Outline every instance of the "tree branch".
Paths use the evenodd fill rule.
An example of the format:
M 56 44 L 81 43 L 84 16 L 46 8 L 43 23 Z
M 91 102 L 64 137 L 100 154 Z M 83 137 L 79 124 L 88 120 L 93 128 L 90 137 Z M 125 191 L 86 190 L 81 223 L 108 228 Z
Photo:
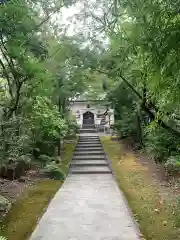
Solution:
M 10 78 L 7 71 L 5 66 L 2 60 L 0 58 L 0 64 L 2 67 L 7 80 L 9 91 L 9 92 L 11 96 L 12 98 L 13 96 L 13 95 L 11 87 Z
M 8 110 L 7 115 L 8 118 L 12 117 L 13 113 L 14 112 L 15 112 L 18 107 L 18 105 L 20 97 L 20 92 L 23 82 L 19 82 L 19 83 L 16 90 L 16 96 L 15 103 L 13 107 L 9 108 L 9 112 Z
M 169 131 L 175 135 L 175 136 L 180 137 L 180 132 L 166 124 L 163 120 L 159 119 L 160 120 L 157 120 L 158 125 Z M 142 105 L 141 106 L 144 111 L 150 116 L 152 120 L 155 120 L 156 118 L 156 113 L 154 114 L 146 105 L 142 103 Z M 125 77 L 121 75 L 122 76 L 120 76 L 123 81 L 129 86 L 138 97 L 139 99 L 143 100 L 142 96 L 137 92 L 133 86 L 129 83 Z
M 121 74 L 119 74 L 120 78 L 127 84 L 125 85 L 129 85 L 128 86 L 138 97 L 139 98 L 142 100 L 143 100 L 143 98 L 136 90 L 133 86 L 133 85 L 128 82 L 130 81 L 126 81 L 128 80 Z
M 13 62 L 11 61 L 13 60 L 9 60 L 7 56 L 8 54 L 8 52 L 6 48 L 4 44 L 2 33 L 2 31 L 0 35 L 0 39 L 1 41 L 2 47 L 0 47 L 2 54 L 8 65 L 11 71 L 12 77 L 13 75 L 14 80 L 16 80 L 16 73 Z M 7 55 L 4 51 L 4 48 L 6 52 L 7 51 Z

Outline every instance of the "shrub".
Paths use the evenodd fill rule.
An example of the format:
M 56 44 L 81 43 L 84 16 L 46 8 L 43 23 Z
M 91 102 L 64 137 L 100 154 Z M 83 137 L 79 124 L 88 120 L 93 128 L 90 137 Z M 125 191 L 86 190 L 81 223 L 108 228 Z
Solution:
M 31 151 L 31 147 L 32 143 L 29 133 L 29 129 L 26 128 L 24 124 L 25 119 L 21 117 L 17 117 L 15 118 L 10 119 L 7 121 L 3 122 L 4 132 L 1 133 L 0 139 L 1 143 L 0 153 L 3 157 L 4 155 L 4 160 L 7 162 L 8 159 L 12 159 L 15 160 L 21 155 L 25 153 L 25 154 Z
M 7 179 L 12 180 L 19 178 L 23 175 L 24 175 L 26 171 L 28 171 L 31 167 L 31 156 L 29 155 L 21 155 L 16 161 L 11 158 L 8 158 L 8 163 L 6 165 L 4 164 L 1 166 L 0 171 L 0 176 Z
M 11 203 L 4 197 L 0 195 L 0 220 L 2 220 L 2 218 L 6 215 L 10 208 L 11 207 Z
M 40 155 L 38 159 L 39 163 L 40 161 L 41 166 L 43 166 L 43 167 L 47 164 L 51 162 L 53 159 L 53 158 L 49 156 L 44 154 L 45 155 Z
M 0 236 L 0 240 L 6 240 L 8 239 L 2 236 Z
M 31 167 L 32 156 L 27 154 L 28 155 L 21 155 L 18 159 L 17 161 L 23 165 L 24 165 L 25 171 L 29 170 Z
M 65 120 L 60 114 L 57 106 L 51 103 L 53 102 L 46 97 L 35 96 L 37 97 L 33 99 L 32 99 L 30 103 L 30 105 L 31 111 L 29 111 L 29 115 L 27 117 L 26 123 L 28 128 L 31 129 L 31 136 L 33 144 L 33 147 L 34 157 L 39 157 L 40 154 L 52 155 L 55 153 L 56 149 L 56 143 L 59 139 L 63 138 L 67 135 L 68 129 L 68 128 L 67 124 Z
M 112 127 L 114 131 L 115 130 L 120 131 L 122 126 L 121 125 L 122 121 L 121 120 L 117 120 Z
M 79 131 L 80 128 L 79 127 L 77 124 L 78 123 L 74 120 L 68 120 L 67 123 L 68 128 L 67 137 L 72 137 L 76 135 Z
M 175 212 L 174 216 L 175 218 L 175 226 L 178 230 L 180 227 L 180 197 L 177 197 L 174 211 Z
M 53 162 L 45 166 L 44 171 L 45 174 L 49 177 L 53 179 L 62 180 L 66 179 L 65 178 L 65 174 L 64 173 L 59 167 L 56 163 Z
M 3 178 L 5 178 L 7 173 L 7 166 L 4 164 L 3 164 L 0 169 L 0 176 Z
M 150 126 L 146 128 L 145 133 L 145 146 L 148 152 L 152 155 L 156 162 L 166 162 L 167 158 L 179 149 L 177 149 L 179 139 L 178 139 L 175 137 L 168 131 L 160 127 L 156 127 L 154 128 Z
M 55 156 L 57 157 L 53 157 L 53 161 L 57 164 L 60 164 L 61 162 L 62 161 L 60 156 Z
M 178 155 L 174 156 L 169 157 L 165 164 L 165 167 L 167 171 L 170 175 L 176 175 L 174 174 L 180 173 L 180 156 Z
M 118 134 L 121 138 L 128 137 L 134 137 L 132 136 L 136 135 L 136 130 L 137 132 L 136 126 L 134 122 L 134 118 L 129 116 L 126 116 L 126 117 L 122 119 L 124 120 L 117 120 L 113 126 L 113 127 L 118 133 Z

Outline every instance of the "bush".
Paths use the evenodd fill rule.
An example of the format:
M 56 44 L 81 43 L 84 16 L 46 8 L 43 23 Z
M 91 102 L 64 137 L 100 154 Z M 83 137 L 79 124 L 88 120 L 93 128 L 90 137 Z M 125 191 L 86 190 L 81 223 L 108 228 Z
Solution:
M 56 163 L 53 162 L 47 165 L 46 166 L 44 169 L 44 173 L 49 177 L 53 179 L 59 180 L 63 180 L 65 179 L 65 175 L 64 173 L 59 167 Z
M 29 129 L 27 130 L 25 126 L 23 124 L 23 120 L 19 117 L 15 118 L 17 119 L 10 119 L 9 121 L 3 122 L 3 133 L 1 130 L 0 137 L 0 155 L 3 163 L 6 163 L 10 160 L 16 161 L 22 154 L 25 154 L 30 152 L 32 143 L 29 134 Z
M 67 123 L 68 128 L 67 137 L 73 137 L 78 133 L 80 128 L 79 127 L 77 124 L 78 123 L 74 120 L 68 120 Z
M 24 165 L 25 171 L 28 171 L 31 167 L 32 156 L 27 154 L 28 155 L 22 155 L 18 158 L 17 162 L 22 163 L 20 164 Z
M 15 163 L 11 163 L 6 165 L 2 165 L 0 171 L 0 176 L 3 178 L 7 178 L 9 180 L 13 180 L 21 177 L 21 176 L 25 174 L 25 163 L 23 162 L 13 162 Z
M 53 157 L 53 161 L 57 164 L 60 164 L 61 162 L 62 161 L 60 156 L 55 156 L 57 157 Z
M 119 136 L 121 137 L 119 138 L 130 137 L 134 137 L 132 136 L 136 135 L 136 130 L 137 132 L 135 121 L 134 123 L 134 118 L 129 116 L 126 117 L 122 119 L 124 120 L 117 120 L 113 126 L 113 128 L 117 131 Z
M 68 127 L 66 122 L 59 112 L 58 107 L 51 102 L 52 101 L 45 97 L 36 96 L 36 98 L 32 99 L 30 103 L 31 112 L 30 110 L 26 122 L 28 129 L 31 129 L 31 136 L 33 144 L 33 152 L 35 158 L 40 157 L 38 156 L 42 154 L 49 155 L 54 155 L 54 154 L 56 150 L 56 144 L 59 139 L 63 139 L 67 134 L 68 130 Z
M 177 148 L 179 139 L 178 139 L 175 137 L 168 131 L 160 127 L 158 127 L 152 128 L 151 125 L 150 126 L 146 128 L 145 135 L 145 146 L 148 152 L 152 155 L 156 162 L 166 162 L 169 156 L 175 154 L 173 153 L 178 151 L 178 149 Z
M 38 160 L 40 163 L 42 167 L 43 167 L 49 163 L 53 160 L 53 158 L 47 155 L 40 155 L 38 158 Z
M 8 239 L 2 236 L 0 236 L 0 240 L 6 240 Z
M 0 220 L 2 220 L 2 218 L 6 215 L 10 208 L 11 207 L 11 203 L 4 197 L 0 195 Z
M 174 215 L 175 219 L 175 222 L 174 220 L 175 224 L 175 226 L 178 230 L 180 227 L 180 199 L 179 195 L 176 199 L 176 202 L 174 212 L 177 214 Z
M 4 164 L 1 166 L 0 171 L 0 176 L 7 179 L 12 180 L 19 178 L 23 175 L 24 175 L 26 171 L 28 171 L 31 167 L 31 159 L 32 159 L 30 155 L 21 155 L 16 161 L 11 158 L 8 158 L 8 163 L 6 165 Z
M 169 157 L 165 164 L 165 167 L 167 171 L 170 175 L 177 175 L 175 174 L 180 173 L 180 156 L 178 155 L 174 156 Z
M 7 173 L 7 167 L 4 163 L 0 168 L 0 177 L 5 178 Z

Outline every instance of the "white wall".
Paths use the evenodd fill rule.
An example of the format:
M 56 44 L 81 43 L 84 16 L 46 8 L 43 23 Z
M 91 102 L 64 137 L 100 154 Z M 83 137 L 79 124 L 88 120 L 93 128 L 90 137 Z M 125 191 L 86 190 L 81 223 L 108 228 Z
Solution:
M 99 123 L 101 119 L 96 116 L 98 114 L 103 114 L 106 110 L 107 109 L 103 106 L 99 106 L 100 104 L 98 106 L 90 104 L 89 102 L 90 108 L 87 108 L 87 106 L 88 102 L 78 102 L 73 101 L 75 102 L 71 102 L 71 104 L 70 108 L 73 115 L 76 116 L 76 120 L 78 125 L 82 126 L 83 122 L 83 114 L 88 111 L 94 113 L 94 120 L 95 124 L 99 124 Z M 110 124 L 114 124 L 114 112 L 111 108 Z M 109 121 L 109 116 L 107 116 L 106 119 L 106 121 Z M 79 119 L 78 117 L 79 114 Z

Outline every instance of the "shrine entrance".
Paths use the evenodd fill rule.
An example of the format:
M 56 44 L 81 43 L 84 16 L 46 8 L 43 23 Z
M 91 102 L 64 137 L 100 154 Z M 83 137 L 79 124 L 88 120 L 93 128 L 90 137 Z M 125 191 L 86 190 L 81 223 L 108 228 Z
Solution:
M 83 116 L 83 124 L 94 124 L 94 114 L 92 112 L 88 111 L 84 113 Z

